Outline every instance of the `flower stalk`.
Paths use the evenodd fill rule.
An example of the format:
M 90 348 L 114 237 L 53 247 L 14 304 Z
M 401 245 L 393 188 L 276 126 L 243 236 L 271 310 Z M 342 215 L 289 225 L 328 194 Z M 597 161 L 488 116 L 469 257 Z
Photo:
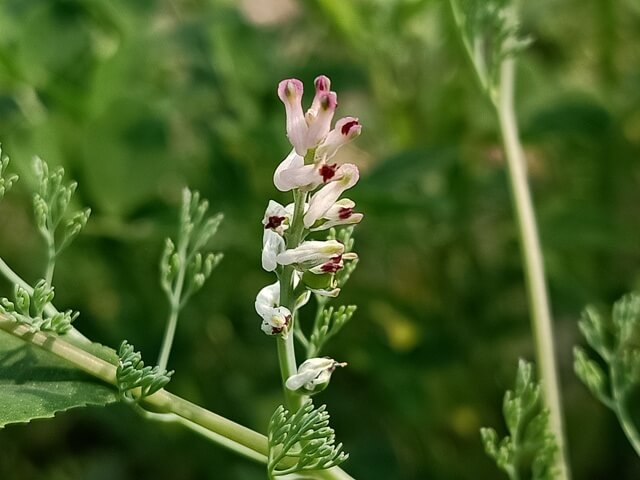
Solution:
M 527 177 L 526 160 L 519 136 L 514 104 L 516 54 L 528 45 L 529 39 L 519 37 L 516 13 L 514 5 L 499 6 L 491 2 L 478 2 L 474 10 L 470 5 L 468 12 L 463 11 L 456 0 L 450 0 L 451 10 L 464 47 L 483 92 L 493 105 L 498 118 L 506 160 L 511 193 L 521 247 L 527 293 L 537 361 L 540 371 L 540 380 L 546 405 L 550 412 L 550 428 L 556 437 L 559 448 L 558 469 L 560 479 L 570 480 L 570 470 L 566 451 L 560 390 L 559 386 L 551 314 L 547 290 L 543 257 L 531 194 Z M 485 45 L 495 43 L 493 50 L 487 51 Z
M 550 411 L 550 427 L 556 436 L 559 447 L 559 462 L 560 478 L 569 479 L 570 475 L 566 453 L 561 398 L 555 354 L 555 346 L 551 314 L 546 283 L 542 250 L 526 171 L 526 160 L 519 137 L 514 105 L 515 58 L 507 58 L 502 63 L 500 71 L 500 87 L 497 110 L 507 161 L 512 196 L 516 214 L 516 221 L 522 246 L 522 251 L 537 362 L 540 370 L 540 376 L 545 402 Z

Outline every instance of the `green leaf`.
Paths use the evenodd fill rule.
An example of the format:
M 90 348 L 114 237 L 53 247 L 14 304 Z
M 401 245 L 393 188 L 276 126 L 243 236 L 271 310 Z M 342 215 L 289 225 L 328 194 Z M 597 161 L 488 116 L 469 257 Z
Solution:
M 81 371 L 68 362 L 40 348 L 30 345 L 6 332 L 0 330 L 0 406 L 0 428 L 13 423 L 27 423 L 35 419 L 52 417 L 58 412 L 90 405 L 103 406 L 117 401 L 117 392 L 113 388 L 98 381 Z
M 549 411 L 543 405 L 540 388 L 535 378 L 532 364 L 520 359 L 516 376 L 515 389 L 506 391 L 503 404 L 503 411 L 509 434 L 500 440 L 496 431 L 490 428 L 483 428 L 480 432 L 486 453 L 495 460 L 499 468 L 505 471 L 511 480 L 526 478 L 533 480 L 552 480 L 556 478 L 555 460 L 558 450 L 557 444 L 549 426 Z

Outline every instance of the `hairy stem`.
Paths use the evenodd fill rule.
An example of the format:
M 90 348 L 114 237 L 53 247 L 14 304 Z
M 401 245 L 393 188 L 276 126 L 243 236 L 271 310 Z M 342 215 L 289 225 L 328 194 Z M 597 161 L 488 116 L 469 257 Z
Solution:
M 546 284 L 543 259 L 534 209 L 527 179 L 525 155 L 519 137 L 514 105 L 515 59 L 507 58 L 502 62 L 500 72 L 500 86 L 497 106 L 497 110 L 507 161 L 512 197 L 516 214 L 516 218 L 522 250 L 531 318 L 534 335 L 536 354 L 546 404 L 550 411 L 550 426 L 556 437 L 560 450 L 559 461 L 560 478 L 566 479 L 570 478 L 565 446 L 561 399 L 554 348 L 554 341 L 551 316 Z

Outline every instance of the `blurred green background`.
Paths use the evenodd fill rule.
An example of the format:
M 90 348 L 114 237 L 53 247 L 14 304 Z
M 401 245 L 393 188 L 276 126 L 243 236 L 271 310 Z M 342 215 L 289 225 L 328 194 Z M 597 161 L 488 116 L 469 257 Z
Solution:
M 518 244 L 495 116 L 474 82 L 444 0 L 3 0 L 0 4 L 0 140 L 22 182 L 0 205 L 0 255 L 30 282 L 43 275 L 45 249 L 31 222 L 31 156 L 38 154 L 79 181 L 78 199 L 94 211 L 86 231 L 60 259 L 56 279 L 58 306 L 82 311 L 76 326 L 93 339 L 114 346 L 126 337 L 150 359 L 156 357 L 168 309 L 156 275 L 163 238 L 174 233 L 182 186 L 199 189 L 226 218 L 212 247 L 225 253 L 223 264 L 183 313 L 170 365 L 177 371 L 170 390 L 262 432 L 281 395 L 274 342 L 262 334 L 253 306 L 256 292 L 273 278 L 260 269 L 261 217 L 269 198 L 288 202 L 271 184 L 272 172 L 290 148 L 284 133 L 284 110 L 274 91 L 281 78 L 297 77 L 309 84 L 318 73 L 330 76 L 340 101 L 339 115 L 359 115 L 364 134 L 341 156 L 360 165 L 362 181 L 348 194 L 366 215 L 355 236 L 361 263 L 337 303 L 358 303 L 357 315 L 325 353 L 348 363 L 318 400 L 328 403 L 337 435 L 352 455 L 345 467 L 357 479 L 471 479 L 504 478 L 481 449 L 478 427 L 489 424 L 504 432 L 500 410 L 504 390 L 512 385 L 518 357 L 532 359 L 532 345 Z M 635 0 L 541 0 L 522 3 L 523 30 L 536 40 L 519 64 L 518 109 L 545 254 L 554 314 L 571 458 L 576 479 L 640 479 L 640 464 L 611 413 L 593 399 L 572 373 L 571 347 L 580 341 L 576 320 L 586 303 L 607 305 L 640 283 L 640 4 Z M 264 470 L 180 428 L 146 423 L 123 405 L 102 409 L 78 410 L 26 426 L 11 426 L 0 432 L 0 478 L 9 480 L 52 479 L 263 479 Z M 0 292 L 8 295 L 10 286 L 2 280 Z

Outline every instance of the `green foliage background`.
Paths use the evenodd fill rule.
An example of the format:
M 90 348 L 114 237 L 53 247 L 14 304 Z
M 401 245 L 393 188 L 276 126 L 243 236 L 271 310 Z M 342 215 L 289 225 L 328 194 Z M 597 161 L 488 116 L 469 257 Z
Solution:
M 272 171 L 288 151 L 282 106 L 274 93 L 278 80 L 294 76 L 310 83 L 320 72 L 330 76 L 339 95 L 341 115 L 357 115 L 365 126 L 362 137 L 343 156 L 359 164 L 363 179 L 350 195 L 367 216 L 355 235 L 361 261 L 340 302 L 360 304 L 356 316 L 326 352 L 350 366 L 338 372 L 322 400 L 328 403 L 336 433 L 352 456 L 345 468 L 358 479 L 460 479 L 501 478 L 480 444 L 479 426 L 501 426 L 501 398 L 511 383 L 519 357 L 533 358 L 518 244 L 495 119 L 475 84 L 444 0 L 5 0 L 0 3 L 0 139 L 22 181 L 0 205 L 0 254 L 31 283 L 43 275 L 45 252 L 30 218 L 31 156 L 38 154 L 79 181 L 78 198 L 94 211 L 86 231 L 61 258 L 56 275 L 58 305 L 82 311 L 77 327 L 96 340 L 116 347 L 125 336 L 150 359 L 157 355 L 167 309 L 157 273 L 163 238 L 174 233 L 182 186 L 199 189 L 226 218 L 213 247 L 226 255 L 210 281 L 185 310 L 169 367 L 176 370 L 171 390 L 263 432 L 281 394 L 273 341 L 262 334 L 253 307 L 255 293 L 272 278 L 260 269 L 261 216 L 269 198 L 287 201 L 271 184 Z M 640 11 L 637 0 L 540 0 L 522 3 L 523 30 L 536 40 L 519 64 L 518 107 L 545 254 L 556 326 L 571 458 L 576 479 L 638 479 L 640 464 L 612 415 L 593 398 L 572 373 L 571 347 L 580 341 L 576 322 L 585 303 L 608 304 L 640 284 Z M 178 428 L 147 423 L 123 406 L 76 411 L 0 431 L 0 478 L 9 480 L 54 479 L 263 479 L 265 471 Z M 0 293 L 11 289 L 3 280 Z

